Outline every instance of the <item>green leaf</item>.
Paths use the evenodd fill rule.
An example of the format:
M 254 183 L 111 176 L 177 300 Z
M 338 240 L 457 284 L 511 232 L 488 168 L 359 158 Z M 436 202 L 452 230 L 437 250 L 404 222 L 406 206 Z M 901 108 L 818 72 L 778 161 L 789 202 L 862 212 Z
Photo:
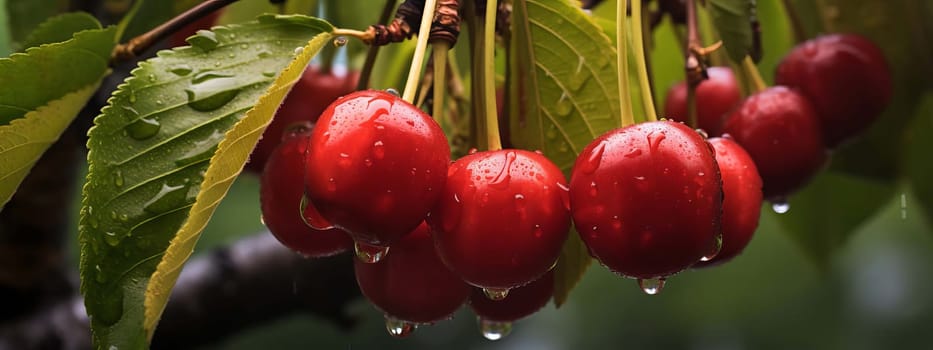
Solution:
M 770 214 L 779 216 L 779 221 L 787 233 L 818 266 L 825 267 L 829 259 L 843 244 L 850 235 L 863 223 L 870 219 L 873 213 L 886 204 L 894 192 L 894 184 L 877 182 L 849 175 L 825 171 L 819 175 L 802 191 L 794 195 L 789 202 L 789 211 L 784 214 Z
M 750 16 L 755 2 L 748 0 L 709 0 L 708 7 L 710 13 L 715 27 L 721 37 L 726 50 L 733 62 L 741 62 L 746 55 L 750 52 L 752 45 L 752 31 L 750 25 Z
M 609 39 L 593 21 L 578 7 L 565 1 L 521 0 L 513 3 L 509 90 L 515 102 L 510 106 L 511 124 L 512 144 L 520 148 L 540 150 L 567 174 L 572 167 L 577 154 L 599 135 L 620 125 L 619 97 L 614 49 Z M 591 259 L 576 233 L 571 233 L 555 269 L 555 304 L 560 305 L 565 301 L 571 288 L 583 274 Z
M 916 197 L 929 223 L 933 223 L 933 174 L 933 165 L 930 161 L 930 150 L 933 150 L 933 128 L 933 92 L 927 92 L 922 102 L 914 114 L 914 119 L 908 128 L 904 146 L 905 154 L 903 159 L 906 176 L 910 182 Z
M 22 44 L 22 48 L 26 48 L 38 46 L 49 43 L 64 41 L 70 39 L 74 33 L 86 30 L 101 28 L 99 23 L 92 15 L 82 12 L 73 12 L 55 16 L 47 20 L 41 24 L 26 38 Z
M 0 58 L 0 83 L 9 88 L 0 90 L 0 209 L 7 203 L 34 164 L 51 143 L 55 141 L 91 96 L 103 77 L 107 74 L 107 63 L 113 47 L 114 30 L 110 28 L 86 31 L 77 34 L 70 40 L 29 49 L 26 53 L 17 53 L 8 58 Z
M 6 5 L 5 0 L 0 0 L 0 57 L 5 57 L 9 55 L 12 51 L 12 41 L 10 28 L 8 16 L 8 11 Z
M 91 322 L 94 342 L 98 348 L 143 348 L 151 336 L 182 266 L 192 252 L 199 235 L 243 165 L 288 90 L 298 79 L 312 56 L 331 40 L 333 27 L 329 23 L 309 17 L 263 15 L 256 22 L 214 28 L 213 32 L 203 31 L 191 41 L 196 45 L 160 52 L 158 56 L 142 63 L 112 97 L 89 134 L 89 172 L 84 192 L 79 234 L 82 288 Z
M 22 47 L 18 43 L 23 42 L 30 33 L 41 23 L 47 19 L 57 14 L 67 11 L 70 5 L 70 0 L 6 0 L 6 8 L 8 17 L 11 39 L 14 41 L 12 47 Z
M 0 209 L 9 200 L 35 163 L 46 149 L 59 138 L 62 133 L 94 93 L 99 85 L 99 81 L 87 86 L 26 114 L 24 118 L 15 119 L 10 125 L 0 126 Z
M 61 97 L 65 94 L 79 90 L 99 80 L 107 69 L 111 51 L 114 46 L 114 28 L 86 31 L 75 34 L 73 39 L 63 42 L 28 49 L 25 53 L 16 53 L 8 58 L 0 59 L 0 81 L 5 88 L 0 90 L 0 126 L 5 125 L 35 109 Z

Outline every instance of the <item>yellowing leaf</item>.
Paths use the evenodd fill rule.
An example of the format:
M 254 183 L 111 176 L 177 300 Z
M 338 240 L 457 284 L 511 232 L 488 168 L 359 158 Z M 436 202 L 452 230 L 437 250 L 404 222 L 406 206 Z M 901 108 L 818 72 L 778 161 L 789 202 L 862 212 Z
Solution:
M 194 46 L 160 52 L 158 57 L 143 62 L 112 97 L 89 134 L 89 174 L 85 188 L 80 228 L 82 290 L 91 322 L 96 347 L 142 348 L 150 339 L 180 270 L 191 253 L 200 233 L 235 178 L 290 87 L 294 84 L 309 61 L 332 37 L 330 23 L 309 17 L 264 15 L 254 22 L 217 28 L 188 39 Z

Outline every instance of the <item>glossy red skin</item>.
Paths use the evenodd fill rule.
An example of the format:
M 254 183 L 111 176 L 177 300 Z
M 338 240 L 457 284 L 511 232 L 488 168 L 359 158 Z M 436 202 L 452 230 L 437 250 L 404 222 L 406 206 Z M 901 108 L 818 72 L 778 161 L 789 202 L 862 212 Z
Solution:
M 740 145 L 729 138 L 712 138 L 708 140 L 715 150 L 716 160 L 720 170 L 723 185 L 722 244 L 720 251 L 712 260 L 699 262 L 695 267 L 701 267 L 717 265 L 730 260 L 740 254 L 750 241 L 758 225 L 762 200 L 762 182 L 752 158 L 748 154 Z
M 778 199 L 788 195 L 805 185 L 823 166 L 827 158 L 824 150 L 819 122 L 811 106 L 800 93 L 782 86 L 775 86 L 750 96 L 736 109 L 729 116 L 724 128 L 724 133 L 728 134 L 747 151 L 755 162 L 763 182 L 763 194 L 766 199 Z
M 447 174 L 447 184 L 440 199 L 428 218 L 428 222 L 434 231 L 437 250 L 443 261 L 467 282 L 475 286 L 486 288 L 514 288 L 528 283 L 548 272 L 557 259 L 569 232 L 569 205 L 566 201 L 566 181 L 559 168 L 541 154 L 523 150 L 510 149 L 472 153 L 451 164 Z
M 332 71 L 326 73 L 316 66 L 309 66 L 288 94 L 250 156 L 250 160 L 246 165 L 246 169 L 256 173 L 260 173 L 272 152 L 281 141 L 283 137 L 283 133 L 289 126 L 306 122 L 316 122 L 321 113 L 333 102 L 340 97 L 354 91 L 359 77 L 359 72 L 353 72 L 343 75 L 335 75 Z
M 343 252 L 353 247 L 353 242 L 346 233 L 337 229 L 323 230 L 316 230 L 309 227 L 302 221 L 299 207 L 303 191 L 304 167 L 304 157 L 311 129 L 310 123 L 304 130 L 290 135 L 272 154 L 261 177 L 260 188 L 260 200 L 264 223 L 272 234 L 285 246 L 307 257 L 325 257 Z
M 443 264 L 436 254 L 428 226 L 423 223 L 413 232 L 397 241 L 391 248 L 391 252 L 378 263 L 370 264 L 355 259 L 355 269 L 357 281 L 363 294 L 378 308 L 388 315 L 397 319 L 414 323 L 430 323 L 449 318 L 469 297 L 471 288 Z
M 314 206 L 327 221 L 347 232 L 358 242 L 379 246 L 388 246 L 395 240 L 414 230 L 424 219 L 430 209 L 437 201 L 445 184 L 450 152 L 446 137 L 437 123 L 420 110 L 396 96 L 383 91 L 368 90 L 355 92 L 339 99 L 329 106 L 321 116 L 312 133 L 306 164 L 305 180 L 306 192 Z
M 480 288 L 474 288 L 470 297 L 470 307 L 476 315 L 486 320 L 500 322 L 510 322 L 519 320 L 535 313 L 547 304 L 553 295 L 554 282 L 553 277 L 553 271 L 550 271 L 538 279 L 526 285 L 510 290 L 506 298 L 498 301 L 491 300 Z
M 882 51 L 868 39 L 854 34 L 831 34 L 812 39 L 798 45 L 785 56 L 776 70 L 776 83 L 797 89 L 809 100 L 817 114 L 822 126 L 824 144 L 828 147 L 834 147 L 867 129 L 889 103 L 892 92 L 891 74 Z
M 570 199 L 574 224 L 591 254 L 612 271 L 625 276 L 642 279 L 666 277 L 688 268 L 714 249 L 720 226 L 722 191 L 719 171 L 711 148 L 702 136 L 684 124 L 671 121 L 641 123 L 610 131 L 590 143 L 579 155 L 573 169 L 570 185 Z
M 700 83 L 696 90 L 697 116 L 698 126 L 712 136 L 717 136 L 721 134 L 723 120 L 727 113 L 742 100 L 742 94 L 737 81 L 731 69 L 726 67 L 711 67 L 707 69 L 708 79 Z M 665 117 L 671 119 L 688 123 L 687 94 L 687 87 L 685 82 L 679 82 L 668 91 L 665 103 Z
M 186 38 L 195 35 L 198 30 L 208 30 L 215 25 L 223 10 L 217 10 L 210 13 L 181 28 L 171 35 L 169 42 L 170 47 L 187 46 Z

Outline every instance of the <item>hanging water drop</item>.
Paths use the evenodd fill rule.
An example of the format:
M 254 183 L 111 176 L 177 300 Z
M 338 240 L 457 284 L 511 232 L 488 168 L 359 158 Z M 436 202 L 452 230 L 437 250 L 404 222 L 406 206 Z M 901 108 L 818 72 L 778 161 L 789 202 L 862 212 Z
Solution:
M 484 294 L 491 300 L 495 301 L 499 301 L 504 299 L 508 296 L 509 292 L 509 288 L 483 288 Z
M 341 36 L 334 39 L 333 43 L 335 47 L 341 47 L 347 45 L 348 41 L 349 40 L 345 37 Z
M 644 293 L 650 295 L 655 295 L 661 292 L 665 284 L 665 278 L 653 278 L 651 279 L 638 279 L 638 284 Z
M 481 318 L 478 319 L 480 331 L 485 338 L 492 341 L 499 340 L 509 335 L 512 329 L 512 322 L 505 322 L 493 321 Z
M 389 316 L 385 316 L 385 323 L 387 332 L 392 336 L 398 338 L 404 338 L 409 336 L 414 331 L 416 327 L 413 323 L 397 319 L 393 317 Z
M 581 171 L 585 174 L 591 174 L 595 172 L 600 165 L 606 146 L 606 141 L 601 141 L 593 150 L 590 154 L 586 159 L 586 161 L 581 164 Z
M 359 242 L 355 242 L 354 247 L 355 254 L 360 261 L 366 263 L 370 264 L 379 262 L 387 255 L 389 251 L 389 247 L 376 246 L 364 243 Z
M 335 228 L 332 224 L 324 218 L 313 204 L 307 197 L 303 195 L 300 202 L 299 207 L 301 217 L 305 224 L 313 229 L 323 231 Z
M 723 236 L 721 233 L 716 236 L 714 241 L 708 253 L 707 253 L 699 260 L 704 262 L 709 261 L 713 259 L 718 255 L 721 250 L 723 242 Z
M 193 109 L 199 111 L 210 111 L 215 110 L 223 106 L 235 98 L 242 88 L 237 86 L 238 80 L 226 73 L 208 72 L 200 73 L 191 80 L 193 84 L 190 88 L 185 90 L 187 97 L 189 106 Z
M 784 214 L 788 212 L 790 208 L 789 202 L 788 204 L 785 199 L 777 199 L 779 200 L 772 201 L 772 209 L 775 213 L 780 214 Z

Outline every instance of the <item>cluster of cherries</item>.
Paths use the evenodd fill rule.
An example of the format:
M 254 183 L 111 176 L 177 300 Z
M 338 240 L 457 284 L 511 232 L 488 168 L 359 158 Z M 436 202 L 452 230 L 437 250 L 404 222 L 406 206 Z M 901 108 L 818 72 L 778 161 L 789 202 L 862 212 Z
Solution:
M 752 158 L 762 178 L 764 197 L 773 202 L 775 211 L 784 212 L 788 209 L 786 197 L 804 186 L 828 162 L 828 151 L 837 147 L 866 130 L 881 113 L 891 98 L 892 88 L 890 72 L 880 49 L 866 38 L 853 34 L 832 34 L 819 37 L 802 43 L 790 51 L 782 60 L 776 70 L 775 81 L 777 85 L 754 94 L 743 101 L 736 79 L 729 68 L 715 67 L 708 69 L 708 78 L 696 88 L 697 118 L 699 126 L 711 135 L 730 138 L 742 146 Z M 686 84 L 680 83 L 669 90 L 665 108 L 666 115 L 676 120 L 686 121 Z
M 311 67 L 292 91 L 256 150 L 248 168 L 262 167 L 261 200 L 264 223 L 283 244 L 308 257 L 328 256 L 354 248 L 356 278 L 363 294 L 385 314 L 389 333 L 403 338 L 417 326 L 447 319 L 466 302 L 478 316 L 485 337 L 495 340 L 509 332 L 512 322 L 535 312 L 545 305 L 553 292 L 552 270 L 573 223 L 592 255 L 617 274 L 636 279 L 649 295 L 661 291 L 665 278 L 689 268 L 714 265 L 732 259 L 745 248 L 757 226 L 763 197 L 777 202 L 801 186 L 826 162 L 825 147 L 833 147 L 870 125 L 890 97 L 890 78 L 880 51 L 866 40 L 854 35 L 832 35 L 811 40 L 795 48 L 779 66 L 777 82 L 784 85 L 767 89 L 743 100 L 729 70 L 715 67 L 697 89 L 698 122 L 713 138 L 675 121 L 646 122 L 617 129 L 598 137 L 579 154 L 568 183 L 558 167 L 539 152 L 514 149 L 474 152 L 452 163 L 446 137 L 433 118 L 388 91 L 352 91 L 353 78 L 321 85 L 327 79 Z M 668 99 L 667 115 L 679 120 L 687 114 L 681 87 L 673 89 Z M 310 95 L 333 94 L 326 99 Z

